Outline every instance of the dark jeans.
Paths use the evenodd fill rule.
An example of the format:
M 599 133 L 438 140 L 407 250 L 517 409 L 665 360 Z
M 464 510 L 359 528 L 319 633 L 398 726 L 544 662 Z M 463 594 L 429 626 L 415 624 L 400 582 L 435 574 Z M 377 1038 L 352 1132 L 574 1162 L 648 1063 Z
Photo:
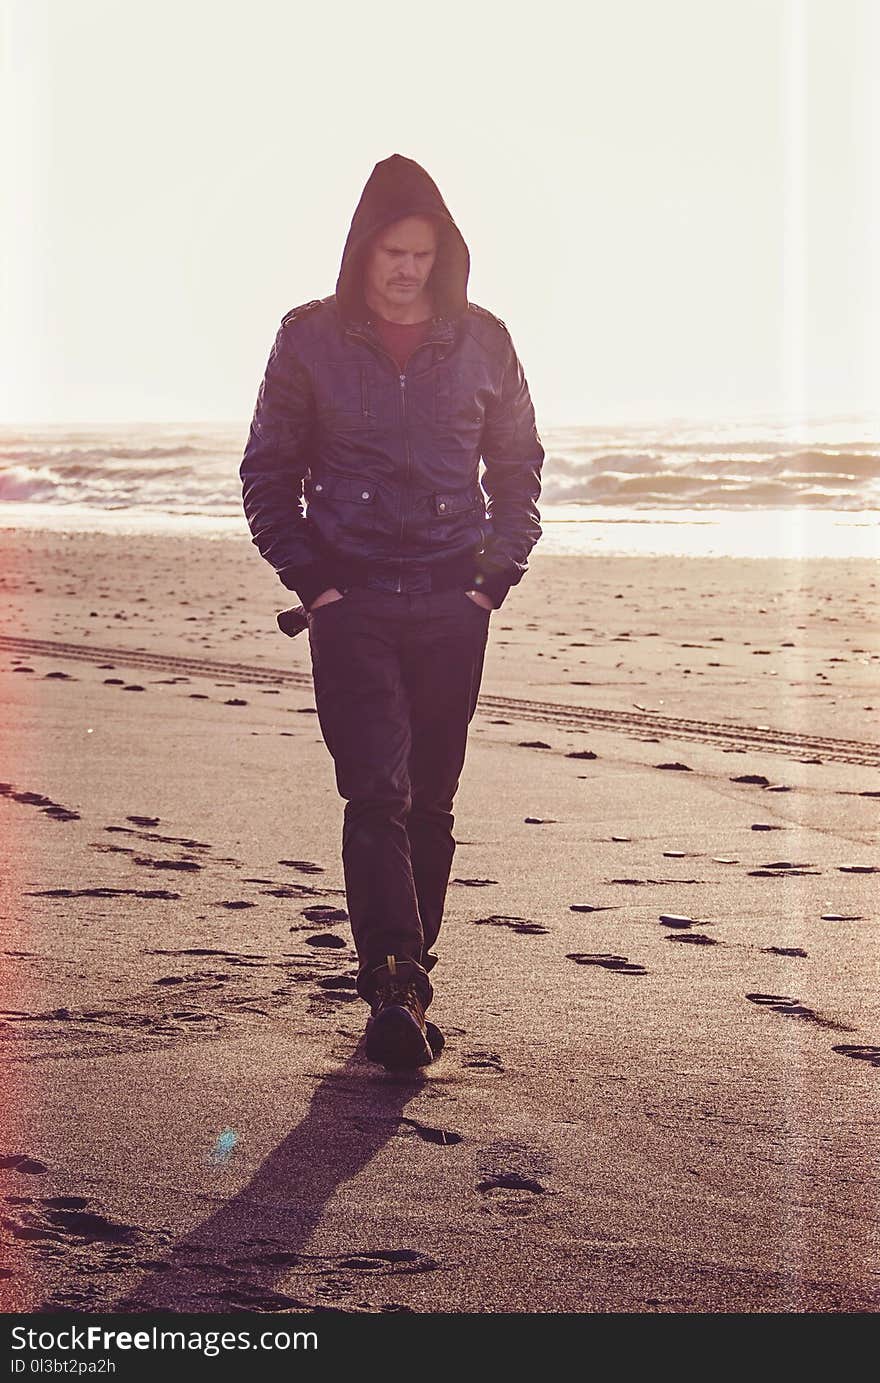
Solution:
M 465 757 L 468 727 L 476 708 L 491 615 L 460 588 L 416 594 L 357 586 L 309 613 L 309 634 L 317 710 L 323 737 L 334 760 L 338 791 L 345 800 L 342 853 L 348 910 L 359 960 L 358 993 L 372 1001 L 371 971 L 390 955 L 418 967 L 414 974 L 426 1005 L 433 993 L 427 971 L 437 958 L 429 955 L 440 930 L 454 848 L 452 807 Z

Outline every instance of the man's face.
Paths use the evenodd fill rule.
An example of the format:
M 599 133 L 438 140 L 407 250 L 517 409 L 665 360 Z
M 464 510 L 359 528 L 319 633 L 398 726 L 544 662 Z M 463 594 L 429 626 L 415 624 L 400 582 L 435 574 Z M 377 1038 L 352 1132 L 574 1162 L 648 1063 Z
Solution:
M 393 223 L 375 237 L 366 257 L 364 273 L 364 292 L 368 304 L 381 315 L 393 320 L 409 317 L 418 321 L 418 313 L 430 312 L 430 301 L 426 285 L 435 262 L 437 251 L 437 232 L 433 223 L 426 218 L 413 216 Z

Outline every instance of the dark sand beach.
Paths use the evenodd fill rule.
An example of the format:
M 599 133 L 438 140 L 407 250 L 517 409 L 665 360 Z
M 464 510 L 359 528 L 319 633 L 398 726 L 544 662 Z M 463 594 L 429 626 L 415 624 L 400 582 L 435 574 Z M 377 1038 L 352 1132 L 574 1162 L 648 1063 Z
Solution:
M 273 626 L 285 594 L 247 540 L 6 531 L 0 532 L 3 856 L 0 1027 L 4 1067 L 2 1310 L 314 1312 L 874 1312 L 880 1303 L 877 1091 L 880 1071 L 876 820 L 880 785 L 877 567 L 868 561 L 541 556 L 492 619 L 485 675 L 456 806 L 456 850 L 431 1014 L 448 1035 L 444 1057 L 418 1077 L 392 1075 L 364 1061 L 339 851 L 342 808 L 314 712 L 307 635 L 288 641 Z

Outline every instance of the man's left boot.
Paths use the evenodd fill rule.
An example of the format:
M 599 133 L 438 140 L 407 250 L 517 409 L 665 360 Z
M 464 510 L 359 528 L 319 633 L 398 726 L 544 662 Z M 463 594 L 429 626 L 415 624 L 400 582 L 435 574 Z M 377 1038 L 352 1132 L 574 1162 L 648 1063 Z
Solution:
M 428 1036 L 423 1004 L 415 977 L 418 970 L 410 963 L 398 961 L 390 954 L 384 964 L 373 971 L 374 996 L 372 1006 L 372 1016 L 368 1024 L 365 1051 L 368 1058 L 390 1069 L 413 1069 L 431 1063 L 435 1054 Z
M 434 1061 L 438 1060 L 445 1047 L 445 1036 L 441 1029 L 434 1023 L 426 1018 L 425 1025 L 427 1039 L 432 1052 Z M 367 1020 L 364 1038 L 368 1038 L 373 1019 L 371 1015 Z

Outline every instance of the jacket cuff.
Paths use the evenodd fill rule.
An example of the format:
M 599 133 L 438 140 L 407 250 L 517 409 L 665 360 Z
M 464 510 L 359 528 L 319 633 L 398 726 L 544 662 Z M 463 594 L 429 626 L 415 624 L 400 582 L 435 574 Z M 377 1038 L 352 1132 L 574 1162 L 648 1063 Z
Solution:
M 508 593 L 512 583 L 507 577 L 498 573 L 488 574 L 479 571 L 474 578 L 473 588 L 486 595 L 492 600 L 494 608 L 498 609 L 502 604 Z
M 317 561 L 304 566 L 286 567 L 278 572 L 279 579 L 286 588 L 295 592 L 308 611 L 314 599 L 329 588 L 337 586 L 337 578 L 331 564 L 324 561 Z

